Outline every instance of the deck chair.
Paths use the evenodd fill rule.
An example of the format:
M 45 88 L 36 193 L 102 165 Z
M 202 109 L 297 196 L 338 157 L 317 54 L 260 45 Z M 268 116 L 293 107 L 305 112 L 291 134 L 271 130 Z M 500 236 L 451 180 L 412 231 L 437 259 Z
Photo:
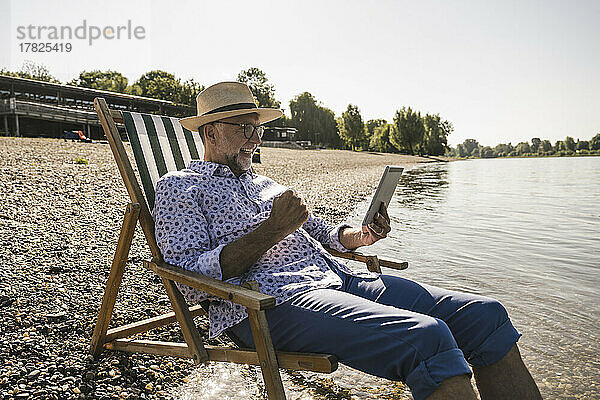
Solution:
M 244 288 L 188 271 L 165 262 L 157 245 L 154 234 L 154 224 L 150 211 L 153 206 L 155 184 L 160 177 L 169 171 L 181 169 L 188 165 L 189 160 L 203 157 L 203 147 L 199 134 L 185 130 L 176 118 L 122 111 L 109 110 L 104 98 L 95 98 L 94 105 L 131 200 L 126 209 L 103 299 L 91 340 L 90 353 L 96 357 L 104 350 L 111 350 L 173 356 L 193 359 L 196 364 L 211 361 L 230 362 L 260 366 L 269 399 L 285 399 L 279 368 L 329 373 L 338 369 L 336 356 L 325 354 L 275 352 L 264 311 L 275 306 L 275 297 L 259 293 L 257 282 L 251 282 Z M 120 285 L 122 281 L 135 228 L 138 220 L 142 229 L 153 259 L 143 261 L 143 266 L 160 276 L 170 301 L 173 312 L 126 325 L 108 329 Z M 247 308 L 256 349 L 248 349 L 205 345 L 193 320 L 197 316 L 207 314 L 200 305 L 189 306 L 174 282 L 181 283 L 244 306 Z M 132 336 L 175 322 L 179 323 L 185 343 L 144 340 L 134 340 Z M 331 254 L 365 263 L 370 271 L 380 272 L 381 266 L 399 269 L 407 268 L 407 263 L 397 263 L 358 253 L 342 253 L 331 250 Z M 116 123 L 124 124 L 133 152 L 142 185 L 139 184 L 122 142 Z

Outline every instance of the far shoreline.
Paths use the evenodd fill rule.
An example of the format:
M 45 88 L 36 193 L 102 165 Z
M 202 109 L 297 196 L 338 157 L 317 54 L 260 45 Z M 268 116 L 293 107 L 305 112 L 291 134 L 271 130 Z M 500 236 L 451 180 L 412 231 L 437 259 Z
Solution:
M 457 157 L 446 157 L 451 161 L 457 161 L 474 160 L 483 159 L 487 160 L 496 159 L 520 159 L 525 158 L 529 159 L 538 158 L 542 159 L 543 158 L 567 158 L 590 157 L 599 157 L 600 153 L 596 153 L 594 154 L 581 154 L 559 155 L 533 155 L 529 156 L 525 155 L 519 156 L 514 156 L 492 157 L 465 157 L 461 158 Z

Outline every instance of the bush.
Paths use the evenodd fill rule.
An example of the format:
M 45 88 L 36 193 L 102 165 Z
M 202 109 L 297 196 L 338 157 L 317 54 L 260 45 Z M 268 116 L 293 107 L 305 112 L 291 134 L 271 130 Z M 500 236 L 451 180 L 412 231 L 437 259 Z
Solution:
M 81 164 L 88 165 L 89 161 L 87 159 L 79 157 L 75 158 L 75 164 Z

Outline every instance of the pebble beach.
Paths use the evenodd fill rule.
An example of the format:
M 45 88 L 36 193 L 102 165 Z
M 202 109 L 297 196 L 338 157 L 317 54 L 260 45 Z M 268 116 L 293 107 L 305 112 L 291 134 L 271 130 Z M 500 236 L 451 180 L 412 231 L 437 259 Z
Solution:
M 202 388 L 197 376 L 241 374 L 249 398 L 264 397 L 259 370 L 253 367 L 231 367 L 212 363 L 197 367 L 191 361 L 166 357 L 105 351 L 96 360 L 88 354 L 90 340 L 108 275 L 125 207 L 129 200 L 108 145 L 100 142 L 90 144 L 53 139 L 0 137 L 0 399 L 112 399 L 121 398 L 174 399 L 194 387 Z M 351 212 L 356 204 L 372 194 L 385 165 L 391 164 L 409 167 L 417 163 L 436 161 L 420 157 L 330 150 L 299 150 L 262 148 L 262 163 L 253 166 L 257 173 L 266 175 L 294 189 L 304 198 L 313 212 L 332 223 L 340 222 Z M 129 256 L 128 264 L 113 315 L 111 327 L 171 311 L 168 299 L 159 278 L 142 268 L 141 260 L 149 256 L 142 233 L 138 227 Z M 310 376 L 284 373 L 285 385 L 301 385 L 302 398 L 353 398 L 349 391 L 329 382 L 326 375 Z M 184 341 L 176 323 L 138 337 L 157 340 Z M 198 326 L 205 332 L 204 320 L 197 319 Z M 185 398 L 202 397 L 199 390 Z M 208 343 L 230 345 L 217 339 Z

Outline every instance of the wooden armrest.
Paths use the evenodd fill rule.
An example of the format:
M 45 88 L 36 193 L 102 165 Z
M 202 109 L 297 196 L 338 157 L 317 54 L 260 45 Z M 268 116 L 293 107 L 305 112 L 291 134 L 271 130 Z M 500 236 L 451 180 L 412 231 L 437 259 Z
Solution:
M 403 270 L 408 268 L 408 262 L 398 262 L 389 260 L 381 259 L 374 255 L 366 255 L 362 253 L 353 251 L 344 252 L 340 252 L 336 250 L 330 248 L 324 247 L 328 252 L 334 256 L 361 262 L 365 263 L 369 271 L 381 273 L 380 266 L 399 270 Z
M 400 262 L 389 260 L 383 259 L 379 259 L 379 265 L 385 267 L 399 270 L 403 270 L 408 268 L 408 262 Z
M 178 282 L 213 295 L 247 307 L 254 310 L 263 310 L 275 307 L 275 298 L 271 296 L 242 287 L 225 282 L 169 264 L 163 261 L 149 261 L 145 260 L 144 265 L 146 268 L 153 271 L 162 277 Z

